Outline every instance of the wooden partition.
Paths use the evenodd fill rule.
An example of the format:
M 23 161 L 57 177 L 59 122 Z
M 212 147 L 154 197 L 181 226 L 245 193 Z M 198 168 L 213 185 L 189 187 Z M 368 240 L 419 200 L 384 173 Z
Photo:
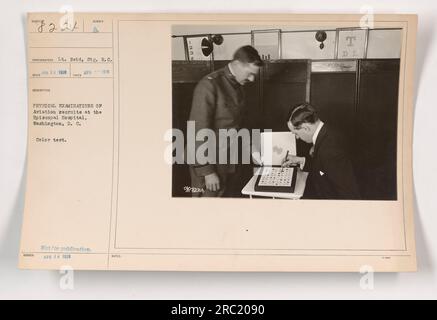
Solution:
M 211 72 L 212 68 L 210 61 L 197 61 L 193 62 L 179 61 L 175 61 L 172 65 L 172 123 L 173 127 L 183 131 L 186 137 L 186 123 L 189 117 L 194 89 L 198 81 L 207 74 Z M 184 191 L 184 187 L 190 186 L 190 177 L 187 164 L 174 164 L 172 168 L 172 196 L 190 196 L 190 194 Z
M 316 61 L 312 62 L 310 101 L 318 110 L 320 116 L 323 121 L 342 133 L 345 139 L 344 143 L 350 151 L 354 143 L 357 90 L 357 61 L 340 61 Z
M 309 67 L 310 65 L 308 60 L 279 60 L 266 63 L 262 71 L 261 98 L 263 111 L 262 116 L 263 121 L 261 126 L 265 129 L 270 129 L 274 131 L 288 131 L 287 123 L 287 119 L 291 106 L 308 101 Z
M 380 199 L 393 200 L 397 199 L 397 179 L 396 175 L 397 139 L 398 98 L 399 76 L 399 59 L 389 59 L 385 60 L 365 60 L 359 61 L 359 80 L 357 118 L 357 140 L 355 152 L 357 156 L 356 167 L 363 195 L 367 199 Z
M 342 132 L 347 146 L 352 157 L 356 174 L 363 199 L 376 200 L 393 200 L 397 199 L 396 172 L 397 110 L 398 105 L 399 59 L 368 59 L 364 60 L 338 61 L 313 61 L 311 77 L 311 101 L 319 110 L 320 116 L 324 121 Z

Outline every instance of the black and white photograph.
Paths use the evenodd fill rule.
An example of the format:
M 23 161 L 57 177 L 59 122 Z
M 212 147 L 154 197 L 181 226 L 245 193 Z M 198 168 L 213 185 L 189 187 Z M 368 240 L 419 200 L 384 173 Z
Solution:
M 2 83 L 2 158 L 2 201 L 0 255 L 0 299 L 171 299 L 171 303 L 157 307 L 165 319 L 181 316 L 208 318 L 239 314 L 267 317 L 275 312 L 290 314 L 296 311 L 287 307 L 284 312 L 262 300 L 436 298 L 435 257 L 437 242 L 434 219 L 437 152 L 432 148 L 435 115 L 433 88 L 437 79 L 434 54 L 437 48 L 435 1 L 386 1 L 257 1 L 225 3 L 221 1 L 106 1 L 104 6 L 88 1 L 74 0 L 66 7 L 49 0 L 6 2 Z
M 403 29 L 371 26 L 356 27 L 290 26 L 210 25 L 172 25 L 172 109 L 173 138 L 172 171 L 172 197 L 211 197 L 340 200 L 397 200 L 398 93 Z

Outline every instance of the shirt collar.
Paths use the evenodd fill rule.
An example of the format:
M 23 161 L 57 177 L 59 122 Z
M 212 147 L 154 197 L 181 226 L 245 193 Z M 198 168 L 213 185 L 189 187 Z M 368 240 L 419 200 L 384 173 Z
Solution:
M 235 73 L 232 68 L 231 63 L 229 63 L 228 66 L 230 72 L 234 77 L 235 79 Z
M 320 121 L 312 138 L 313 144 L 314 145 L 315 145 L 318 135 L 320 131 L 324 124 L 322 121 Z

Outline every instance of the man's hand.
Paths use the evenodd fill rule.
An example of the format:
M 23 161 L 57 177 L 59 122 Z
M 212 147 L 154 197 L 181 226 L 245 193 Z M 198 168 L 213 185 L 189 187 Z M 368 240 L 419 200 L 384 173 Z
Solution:
M 252 159 L 255 164 L 259 166 L 262 166 L 263 164 L 260 152 L 256 151 L 255 151 L 253 152 L 252 153 Z
M 207 190 L 212 191 L 219 191 L 220 189 L 220 180 L 217 174 L 216 173 L 212 173 L 210 174 L 205 176 L 205 183 Z
M 304 157 L 300 157 L 292 155 L 288 155 L 283 161 L 281 165 L 283 167 L 289 167 L 297 164 L 298 165 L 301 167 L 304 165 L 305 159 Z

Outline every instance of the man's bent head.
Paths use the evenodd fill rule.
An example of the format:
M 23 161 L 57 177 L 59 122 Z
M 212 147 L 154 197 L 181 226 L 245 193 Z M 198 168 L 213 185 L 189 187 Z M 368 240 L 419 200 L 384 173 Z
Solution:
M 315 132 L 320 121 L 317 112 L 313 106 L 308 103 L 304 103 L 297 106 L 298 107 L 291 108 L 290 113 L 287 124 L 290 131 L 294 133 L 296 137 L 308 143 L 312 143 L 312 140 Z
M 236 79 L 239 84 L 244 85 L 249 82 L 253 82 L 259 72 L 260 67 L 264 64 L 259 55 L 256 49 L 251 46 L 247 45 L 239 48 L 234 54 L 233 59 L 231 62 L 233 72 Z

